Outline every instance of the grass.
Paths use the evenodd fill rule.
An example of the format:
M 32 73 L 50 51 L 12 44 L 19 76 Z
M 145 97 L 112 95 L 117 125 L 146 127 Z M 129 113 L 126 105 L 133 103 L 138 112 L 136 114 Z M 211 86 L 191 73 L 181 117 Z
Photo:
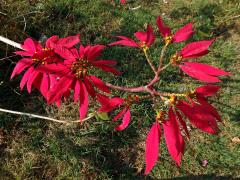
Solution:
M 187 145 L 181 168 L 177 168 L 169 156 L 162 140 L 159 161 L 147 179 L 164 179 L 171 178 L 178 179 L 193 178 L 200 179 L 233 178 L 240 177 L 240 144 L 231 140 L 235 137 L 240 137 L 239 119 L 240 115 L 239 73 L 240 65 L 239 41 L 240 37 L 239 31 L 240 27 L 239 14 L 240 5 L 238 1 L 218 0 L 190 1 L 174 0 L 165 4 L 160 0 L 151 1 L 145 0 L 131 1 L 122 7 L 113 5 L 107 0 L 98 1 L 94 0 L 87 1 L 79 0 L 47 0 L 43 1 L 33 0 L 6 0 L 0 3 L 0 34 L 21 43 L 26 37 L 31 36 L 37 39 L 41 39 L 56 34 L 63 36 L 80 33 L 82 42 L 93 44 L 99 43 L 106 44 L 114 40 L 113 35 L 123 35 L 132 36 L 135 31 L 144 30 L 148 22 L 155 24 L 155 20 L 158 15 L 162 15 L 167 23 L 175 30 L 189 22 L 194 22 L 196 32 L 191 40 L 217 38 L 208 56 L 201 58 L 201 62 L 205 62 L 232 72 L 232 77 L 223 79 L 223 87 L 219 96 L 211 99 L 213 103 L 219 110 L 223 118 L 224 123 L 220 125 L 221 133 L 217 136 L 206 135 L 198 130 L 192 129 L 191 138 Z M 51 123 L 40 120 L 0 113 L 0 179 L 140 179 L 144 179 L 143 173 L 144 165 L 144 146 L 146 134 L 154 118 L 154 114 L 151 110 L 151 104 L 139 104 L 134 107 L 133 116 L 130 126 L 123 132 L 113 132 L 113 124 L 108 121 L 94 119 L 82 125 L 74 125 L 68 126 Z M 19 77 L 12 81 L 8 81 L 13 66 L 20 57 L 11 57 L 0 61 L 0 95 L 0 107 L 16 110 L 41 114 L 62 119 L 78 119 L 77 105 L 67 101 L 60 110 L 53 106 L 47 107 L 40 95 L 36 92 L 30 95 L 23 91 L 19 90 Z M 133 48 L 114 47 L 106 49 L 104 53 L 104 58 L 116 59 L 119 63 L 118 69 L 124 72 L 123 77 L 115 77 L 100 73 L 99 75 L 109 82 L 120 85 L 135 86 L 145 83 L 152 78 L 151 69 L 146 65 L 143 55 Z M 162 74 L 162 78 L 157 87 L 164 91 L 183 91 L 199 84 L 187 77 L 179 77 L 174 68 L 170 68 Z M 11 56 L 14 49 L 0 43 L 0 59 Z M 154 63 L 158 61 L 161 40 L 157 39 L 155 44 L 156 50 L 151 49 Z M 208 166 L 202 167 L 202 160 L 208 160 Z M 140 9 L 132 10 L 128 9 L 141 5 Z M 169 55 L 175 52 L 174 48 L 168 51 Z

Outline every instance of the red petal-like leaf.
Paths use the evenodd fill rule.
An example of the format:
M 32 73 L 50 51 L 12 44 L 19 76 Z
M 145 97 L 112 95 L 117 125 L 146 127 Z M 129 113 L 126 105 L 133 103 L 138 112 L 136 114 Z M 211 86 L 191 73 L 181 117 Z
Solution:
M 18 55 L 25 56 L 32 56 L 35 54 L 33 52 L 23 51 L 15 51 L 14 53 Z
M 169 112 L 169 120 L 165 121 L 163 124 L 164 135 L 165 137 L 167 147 L 170 154 L 172 158 L 176 163 L 179 167 L 181 163 L 182 156 L 184 152 L 185 143 L 180 131 L 179 126 L 174 113 L 172 107 L 170 107 Z
M 107 87 L 103 81 L 95 76 L 88 76 L 88 77 L 98 89 L 102 90 L 103 92 L 110 93 L 110 91 L 108 87 Z
M 111 99 L 106 96 L 101 94 L 97 94 L 97 99 L 100 103 L 102 106 L 99 110 L 99 112 L 108 112 L 112 110 L 120 105 L 122 105 L 124 102 L 124 100 L 118 97 L 111 98 Z
M 113 60 L 98 60 L 91 63 L 94 65 L 102 65 L 113 66 L 117 64 L 117 62 Z
M 30 66 L 33 62 L 31 59 L 25 58 L 23 59 L 21 59 L 16 65 L 11 75 L 10 79 L 11 79 L 16 75 L 20 74 L 24 69 Z
M 120 40 L 109 44 L 109 46 L 121 45 L 124 46 L 135 47 L 139 47 L 139 45 L 133 40 L 124 36 L 116 36 L 122 40 Z
M 23 89 L 28 80 L 31 75 L 32 71 L 33 73 L 34 67 L 31 66 L 24 74 L 21 80 L 20 85 L 21 91 Z
M 182 119 L 181 114 L 177 111 L 176 110 L 176 114 L 179 121 L 182 127 L 185 132 L 185 134 L 186 134 L 189 139 L 190 137 L 190 136 L 189 132 L 187 128 L 186 122 Z
M 171 35 L 171 29 L 163 23 L 163 21 L 161 17 L 159 15 L 156 22 L 160 33 L 161 33 L 162 37 L 166 37 L 170 35 Z
M 197 93 L 195 94 L 205 97 L 207 97 L 215 95 L 220 89 L 221 88 L 220 86 L 210 85 L 206 85 L 204 86 L 198 87 L 195 92 Z
M 80 106 L 79 110 L 80 116 L 80 121 L 84 119 L 86 116 L 88 109 L 89 102 L 87 89 L 86 88 L 83 82 L 79 81 L 80 83 Z
M 118 113 L 113 119 L 112 122 L 114 122 L 118 120 L 119 118 L 123 116 L 123 114 L 125 114 L 127 110 L 126 106 L 125 108 Z
M 129 124 L 131 116 L 130 109 L 127 109 L 127 110 L 123 117 L 122 122 L 121 124 L 115 127 L 115 130 L 120 131 L 124 130 Z
M 59 45 L 67 48 L 71 48 L 75 45 L 80 42 L 80 35 L 78 34 L 79 35 L 71 36 L 67 36 L 69 37 L 58 39 L 60 40 L 56 43 Z
M 181 42 L 186 40 L 190 38 L 193 34 L 194 33 L 193 29 L 193 25 L 194 24 L 190 23 L 186 25 L 177 31 L 173 37 L 173 42 Z
M 59 39 L 59 37 L 55 35 L 53 36 L 52 36 L 46 40 L 46 44 L 45 42 L 47 48 L 53 48 L 56 46 L 54 46 L 57 42 Z
M 63 58 L 66 59 L 75 59 L 76 58 L 71 51 L 64 47 L 57 45 L 55 48 L 55 52 Z
M 35 80 L 37 77 L 41 72 L 38 71 L 36 67 L 35 69 L 32 73 L 31 76 L 29 76 L 27 83 L 27 89 L 29 93 L 31 93 L 32 85 Z
M 73 85 L 75 85 L 74 90 L 74 102 L 77 102 L 79 100 L 80 94 L 80 82 L 77 80 L 75 84 Z
M 40 73 L 43 74 L 41 81 L 40 90 L 41 94 L 46 98 L 47 98 L 47 93 L 49 89 L 50 85 L 50 81 L 49 76 L 45 73 Z M 34 80 L 37 81 L 37 80 L 38 79 Z
M 177 105 L 177 108 L 182 111 L 185 116 L 189 118 L 190 122 L 196 127 L 205 132 L 212 134 L 217 134 L 218 130 L 218 127 L 216 122 L 214 116 L 206 111 L 199 105 L 195 104 L 192 106 L 190 106 L 187 102 L 183 101 L 179 101 Z
M 97 57 L 101 55 L 102 52 L 105 47 L 104 45 L 94 45 L 96 46 L 91 46 L 87 54 L 87 57 L 88 61 L 92 61 L 96 60 Z
M 109 72 L 115 75 L 121 75 L 122 73 L 117 70 L 116 69 L 112 67 L 99 64 L 93 64 L 94 66 L 99 68 L 106 72 Z
M 160 129 L 160 124 L 157 122 L 153 124 L 149 132 L 148 133 L 146 140 L 145 157 L 146 166 L 145 170 L 145 174 L 148 174 L 154 166 L 157 160 L 158 160 L 159 146 L 161 134 Z
M 200 57 L 208 53 L 208 49 L 210 45 L 215 41 L 213 40 L 203 40 L 205 41 L 200 41 L 191 43 L 186 45 L 181 51 L 181 56 L 184 58 L 195 58 Z
M 33 55 L 36 51 L 36 47 L 35 43 L 31 38 L 27 38 L 24 42 L 24 44 L 22 46 L 23 49 L 28 52 L 32 54 Z
M 121 0 L 121 2 L 120 0 L 121 4 L 125 4 L 126 2 L 126 0 Z
M 208 112 L 214 116 L 218 121 L 222 122 L 221 118 L 219 114 L 215 108 L 216 107 L 214 107 L 210 104 L 209 104 L 205 98 L 197 96 L 197 99 L 200 104 L 201 104 L 203 109 L 207 112 Z
M 190 76 L 194 78 L 208 83 L 213 83 L 220 82 L 222 81 L 217 78 L 218 77 L 211 76 L 203 72 L 196 69 L 191 68 L 191 67 L 185 65 L 185 64 L 183 65 L 179 65 L 179 66 L 181 69 L 183 71 Z
M 134 35 L 138 40 L 142 42 L 146 42 L 147 40 L 147 32 L 141 31 L 134 33 Z
M 60 100 L 61 102 L 62 95 L 70 88 L 73 81 L 73 78 L 70 78 L 70 76 L 64 76 L 55 84 L 56 85 L 52 87 L 48 93 L 48 104 L 50 104 L 56 102 Z
M 88 92 L 91 96 L 93 98 L 95 98 L 96 94 L 96 93 L 93 86 L 92 85 L 92 84 L 89 80 L 87 75 L 84 79 L 84 81 L 86 88 Z
M 147 34 L 146 45 L 149 47 L 154 43 L 155 39 L 155 35 L 153 29 L 151 25 L 148 25 L 147 30 Z
M 210 75 L 215 76 L 222 76 L 231 75 L 231 74 L 220 69 L 206 64 L 195 62 L 184 62 L 184 64 L 185 64 L 193 69 L 195 69 L 203 72 Z

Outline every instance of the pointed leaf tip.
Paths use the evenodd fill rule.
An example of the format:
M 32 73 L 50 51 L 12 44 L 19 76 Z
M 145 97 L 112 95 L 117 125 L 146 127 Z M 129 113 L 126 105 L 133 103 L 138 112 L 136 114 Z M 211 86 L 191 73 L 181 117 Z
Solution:
M 145 175 L 149 173 L 154 166 L 158 158 L 159 148 L 160 139 L 161 135 L 160 130 L 160 124 L 157 122 L 153 124 L 150 130 L 147 135 L 146 141 L 145 156 L 145 160 L 146 164 L 145 173 L 144 173 Z

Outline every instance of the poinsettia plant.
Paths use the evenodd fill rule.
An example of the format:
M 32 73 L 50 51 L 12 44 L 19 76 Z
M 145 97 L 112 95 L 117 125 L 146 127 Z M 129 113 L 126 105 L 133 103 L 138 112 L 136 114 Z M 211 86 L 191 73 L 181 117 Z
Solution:
M 208 54 L 210 46 L 214 43 L 214 39 L 192 42 L 187 44 L 170 56 L 166 58 L 166 51 L 170 48 L 172 43 L 180 43 L 189 39 L 194 33 L 193 24 L 189 23 L 173 33 L 167 25 L 165 25 L 161 17 L 158 17 L 156 21 L 159 32 L 156 33 L 150 23 L 147 27 L 146 31 L 139 31 L 134 33 L 135 39 L 120 35 L 116 37 L 116 41 L 109 44 L 109 49 L 112 46 L 125 46 L 138 49 L 146 56 L 146 62 L 152 70 L 154 78 L 146 84 L 138 87 L 131 87 L 117 86 L 106 82 L 95 73 L 97 69 L 119 76 L 123 74 L 116 69 L 117 60 L 108 59 L 102 59 L 101 55 L 106 46 L 98 44 L 96 45 L 83 45 L 80 41 L 80 36 L 78 35 L 61 38 L 57 36 L 53 36 L 47 39 L 44 46 L 31 38 L 27 38 L 21 46 L 22 50 L 14 52 L 23 57 L 16 65 L 11 75 L 11 79 L 20 73 L 24 72 L 20 85 L 22 90 L 26 85 L 29 94 L 34 87 L 43 95 L 48 104 L 55 103 L 59 108 L 63 100 L 70 99 L 79 104 L 79 110 L 80 122 L 84 121 L 87 115 L 89 104 L 89 99 L 94 100 L 99 113 L 117 111 L 117 113 L 113 118 L 112 122 L 119 121 L 118 125 L 113 128 L 117 131 L 122 131 L 127 128 L 131 121 L 132 105 L 148 102 L 152 102 L 156 114 L 146 138 L 146 144 L 145 159 L 146 163 L 145 174 L 148 174 L 154 166 L 158 158 L 159 152 L 159 146 L 162 137 L 164 137 L 169 154 L 179 167 L 185 150 L 185 139 L 191 137 L 188 128 L 190 124 L 195 127 L 206 133 L 215 134 L 219 133 L 218 122 L 221 122 L 221 118 L 216 108 L 208 102 L 207 98 L 213 96 L 220 90 L 220 86 L 213 84 L 221 82 L 219 77 L 224 76 L 228 76 L 231 74 L 216 67 L 199 62 L 199 58 Z M 161 73 L 172 65 L 192 78 L 203 83 L 203 85 L 184 93 L 177 93 L 162 92 L 154 86 L 160 81 Z M 156 38 L 159 34 L 163 40 L 164 44 L 159 55 L 159 60 L 157 66 L 152 62 L 149 49 L 152 48 Z M 121 97 L 112 95 L 111 90 L 125 92 L 128 96 Z

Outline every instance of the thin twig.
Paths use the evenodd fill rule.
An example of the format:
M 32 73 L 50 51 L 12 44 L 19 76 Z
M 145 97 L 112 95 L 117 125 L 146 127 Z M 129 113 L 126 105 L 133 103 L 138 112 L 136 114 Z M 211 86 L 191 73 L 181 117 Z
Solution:
M 31 118 L 35 118 L 42 119 L 58 123 L 68 124 L 73 123 L 80 123 L 88 120 L 92 118 L 96 115 L 96 112 L 91 114 L 90 116 L 80 121 L 80 120 L 69 121 L 59 120 L 52 118 L 39 115 L 28 113 L 16 111 L 14 111 L 6 109 L 0 108 L 0 111 L 3 112 L 14 114 L 25 116 L 27 116 Z
M 20 49 L 24 50 L 23 49 L 23 47 L 22 49 L 21 44 L 15 42 L 9 39 L 2 36 L 0 36 L 0 41 L 1 41 L 7 44 L 17 48 Z

